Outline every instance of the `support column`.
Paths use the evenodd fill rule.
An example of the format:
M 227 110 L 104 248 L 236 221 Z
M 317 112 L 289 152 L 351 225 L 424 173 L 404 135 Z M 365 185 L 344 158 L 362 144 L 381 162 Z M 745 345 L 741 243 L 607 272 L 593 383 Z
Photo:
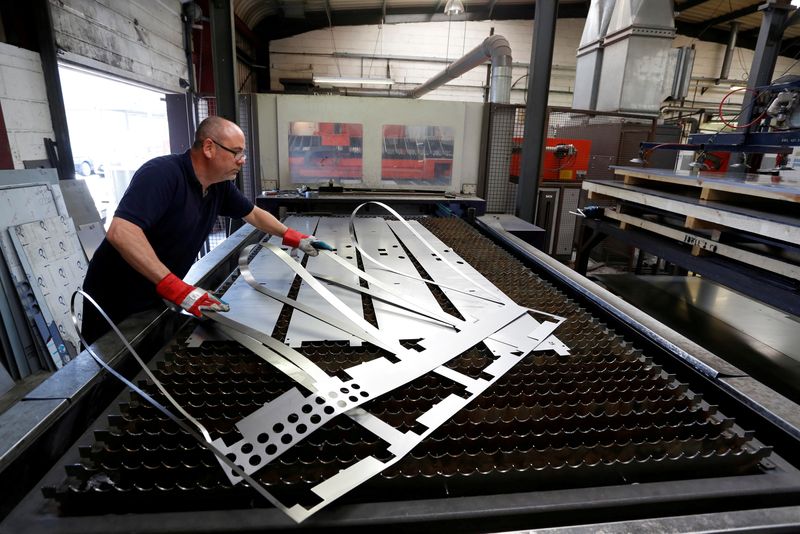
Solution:
M 37 37 L 50 114 L 56 142 L 58 159 L 57 168 L 59 180 L 75 179 L 74 165 L 65 108 L 58 69 L 57 53 L 49 2 L 48 0 L 34 0 L 33 5 Z
M 237 120 L 237 98 L 235 42 L 232 0 L 209 0 L 209 13 L 211 32 L 212 55 L 216 102 L 217 106 L 217 115 L 234 122 Z
M 790 0 L 769 0 L 758 9 L 764 14 L 758 36 L 747 84 L 748 90 L 743 98 L 740 116 L 738 123 L 738 133 L 745 133 L 750 131 L 751 127 L 742 127 L 751 122 L 754 117 L 753 105 L 755 93 L 754 88 L 767 85 L 771 83 L 780 49 L 783 34 L 789 14 L 792 8 Z M 761 162 L 761 156 L 749 159 L 753 160 L 741 170 L 757 170 Z M 741 154 L 732 154 L 732 160 L 736 157 L 739 161 L 743 161 Z M 753 164 L 756 169 L 749 169 Z
M 547 106 L 558 9 L 558 0 L 538 0 L 535 4 L 535 16 L 530 64 L 529 69 L 524 135 L 522 147 L 521 173 L 517 195 L 517 205 L 519 217 L 529 222 L 533 222 L 535 217 L 536 201 L 542 158 L 542 151 L 546 134 Z

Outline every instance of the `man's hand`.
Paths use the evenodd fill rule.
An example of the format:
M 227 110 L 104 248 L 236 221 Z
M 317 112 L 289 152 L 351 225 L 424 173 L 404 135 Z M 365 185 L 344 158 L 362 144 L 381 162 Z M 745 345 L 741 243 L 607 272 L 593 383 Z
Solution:
M 207 290 L 193 286 L 184 282 L 172 273 L 166 276 L 157 284 L 156 289 L 157 293 L 164 299 L 177 305 L 197 317 L 201 317 L 204 310 L 217 311 L 229 311 L 229 305 L 216 298 Z
M 282 244 L 294 248 L 298 248 L 303 252 L 311 256 L 318 256 L 318 250 L 311 244 L 317 240 L 316 237 L 303 234 L 291 228 L 288 228 L 283 237 Z

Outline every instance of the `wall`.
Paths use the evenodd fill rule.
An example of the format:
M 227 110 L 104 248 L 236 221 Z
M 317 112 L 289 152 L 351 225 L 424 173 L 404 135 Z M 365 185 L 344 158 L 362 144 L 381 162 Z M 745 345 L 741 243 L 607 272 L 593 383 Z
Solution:
M 23 162 L 29 160 L 42 160 L 47 159 L 43 138 L 55 139 L 51 121 L 40 57 L 37 53 L 0 42 L 0 99 L 15 169 L 24 168 Z
M 445 63 L 430 60 L 456 59 L 488 37 L 491 28 L 509 40 L 515 64 L 512 80 L 517 82 L 512 93 L 512 103 L 523 103 L 526 79 L 519 79 L 526 74 L 530 58 L 533 21 L 496 21 L 474 22 L 451 22 L 339 27 L 311 32 L 270 42 L 270 59 L 272 90 L 282 90 L 279 77 L 304 78 L 314 74 L 340 76 L 386 77 L 387 73 L 398 83 L 394 88 L 403 89 L 422 83 L 444 68 Z M 687 105 L 712 108 L 731 89 L 732 82 L 717 84 L 701 78 L 718 78 L 726 46 L 720 44 L 703 42 L 679 35 L 672 45 L 676 47 L 692 45 L 696 46 L 696 57 Z M 585 19 L 559 19 L 556 31 L 549 104 L 571 106 L 575 74 L 576 54 Z M 433 100 L 483 101 L 486 68 L 477 68 L 422 98 Z M 744 81 L 751 66 L 753 51 L 736 48 L 729 78 Z M 800 74 L 800 65 L 791 58 L 780 57 L 775 72 L 776 77 L 788 69 L 790 74 Z M 386 59 L 387 56 L 414 56 L 421 61 Z M 340 54 L 358 55 L 362 57 L 336 58 L 330 52 L 334 50 Z M 731 98 L 732 103 L 740 102 L 741 97 L 739 92 Z
M 339 96 L 316 96 L 269 94 L 259 94 L 256 101 L 257 109 L 261 174 L 263 183 L 277 178 L 281 189 L 292 188 L 288 166 L 288 133 L 289 123 L 295 121 L 346 122 L 362 123 L 363 130 L 362 187 L 380 187 L 382 126 L 387 124 L 451 126 L 455 129 L 453 167 L 452 171 L 453 181 L 448 190 L 458 192 L 463 184 L 476 184 L 479 154 L 483 105 L 478 103 L 417 101 L 392 98 L 354 98 Z M 426 187 L 414 186 L 419 190 Z
M 184 92 L 179 83 L 180 78 L 188 79 L 188 66 L 183 48 L 182 25 L 180 18 L 181 4 L 179 0 L 128 0 L 124 1 L 94 0 L 50 0 L 52 21 L 57 45 L 64 52 L 59 55 L 64 60 L 170 92 Z
M 405 89 L 422 83 L 445 68 L 445 59 L 453 61 L 482 42 L 494 27 L 496 34 L 504 36 L 511 45 L 514 63 L 512 82 L 516 82 L 512 96 L 512 103 L 522 103 L 527 80 L 524 76 L 530 61 L 532 29 L 532 21 L 490 21 L 472 22 L 455 21 L 405 24 L 339 27 L 311 32 L 270 42 L 271 77 L 273 90 L 283 90 L 278 78 L 285 77 L 301 78 L 316 75 L 371 77 L 386 77 L 388 64 L 388 75 L 398 83 L 394 88 Z M 584 19 L 560 19 L 557 24 L 550 99 L 550 105 L 571 105 L 575 65 L 575 53 L 584 25 Z M 452 81 L 448 85 L 421 97 L 430 100 L 484 101 L 482 86 L 486 80 L 487 67 L 479 67 Z M 402 56 L 422 59 L 420 61 L 373 59 L 373 57 Z M 330 54 L 334 49 L 337 53 L 366 55 L 362 58 L 335 58 Z M 441 62 L 427 61 L 428 57 Z

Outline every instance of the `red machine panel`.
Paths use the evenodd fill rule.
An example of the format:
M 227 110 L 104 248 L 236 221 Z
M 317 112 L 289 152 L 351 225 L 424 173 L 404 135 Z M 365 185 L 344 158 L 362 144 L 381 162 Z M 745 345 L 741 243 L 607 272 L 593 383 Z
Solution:
M 591 141 L 583 139 L 561 138 L 546 138 L 546 149 L 543 158 L 541 176 L 541 181 L 575 181 L 581 178 L 586 172 L 589 166 L 589 161 L 591 150 Z M 520 174 L 522 137 L 513 137 L 514 145 L 510 168 L 510 176 L 518 181 Z

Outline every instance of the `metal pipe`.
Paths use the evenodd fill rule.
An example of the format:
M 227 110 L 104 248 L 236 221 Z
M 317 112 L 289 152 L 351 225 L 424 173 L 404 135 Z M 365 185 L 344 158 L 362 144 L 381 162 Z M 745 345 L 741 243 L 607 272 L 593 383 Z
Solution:
M 507 39 L 499 35 L 493 35 L 488 37 L 479 45 L 460 58 L 449 65 L 441 72 L 420 86 L 408 93 L 410 97 L 417 98 L 443 85 L 449 81 L 458 77 L 491 58 L 492 66 L 492 78 L 490 92 L 490 103 L 510 103 L 510 95 L 512 60 L 511 49 Z
M 730 22 L 730 36 L 726 47 L 719 79 L 724 80 L 728 78 L 733 55 L 737 40 L 740 23 L 738 22 Z
M 393 90 L 366 88 L 339 88 L 339 94 L 347 96 L 372 97 L 385 97 L 406 98 L 409 96 L 408 91 L 400 90 Z

